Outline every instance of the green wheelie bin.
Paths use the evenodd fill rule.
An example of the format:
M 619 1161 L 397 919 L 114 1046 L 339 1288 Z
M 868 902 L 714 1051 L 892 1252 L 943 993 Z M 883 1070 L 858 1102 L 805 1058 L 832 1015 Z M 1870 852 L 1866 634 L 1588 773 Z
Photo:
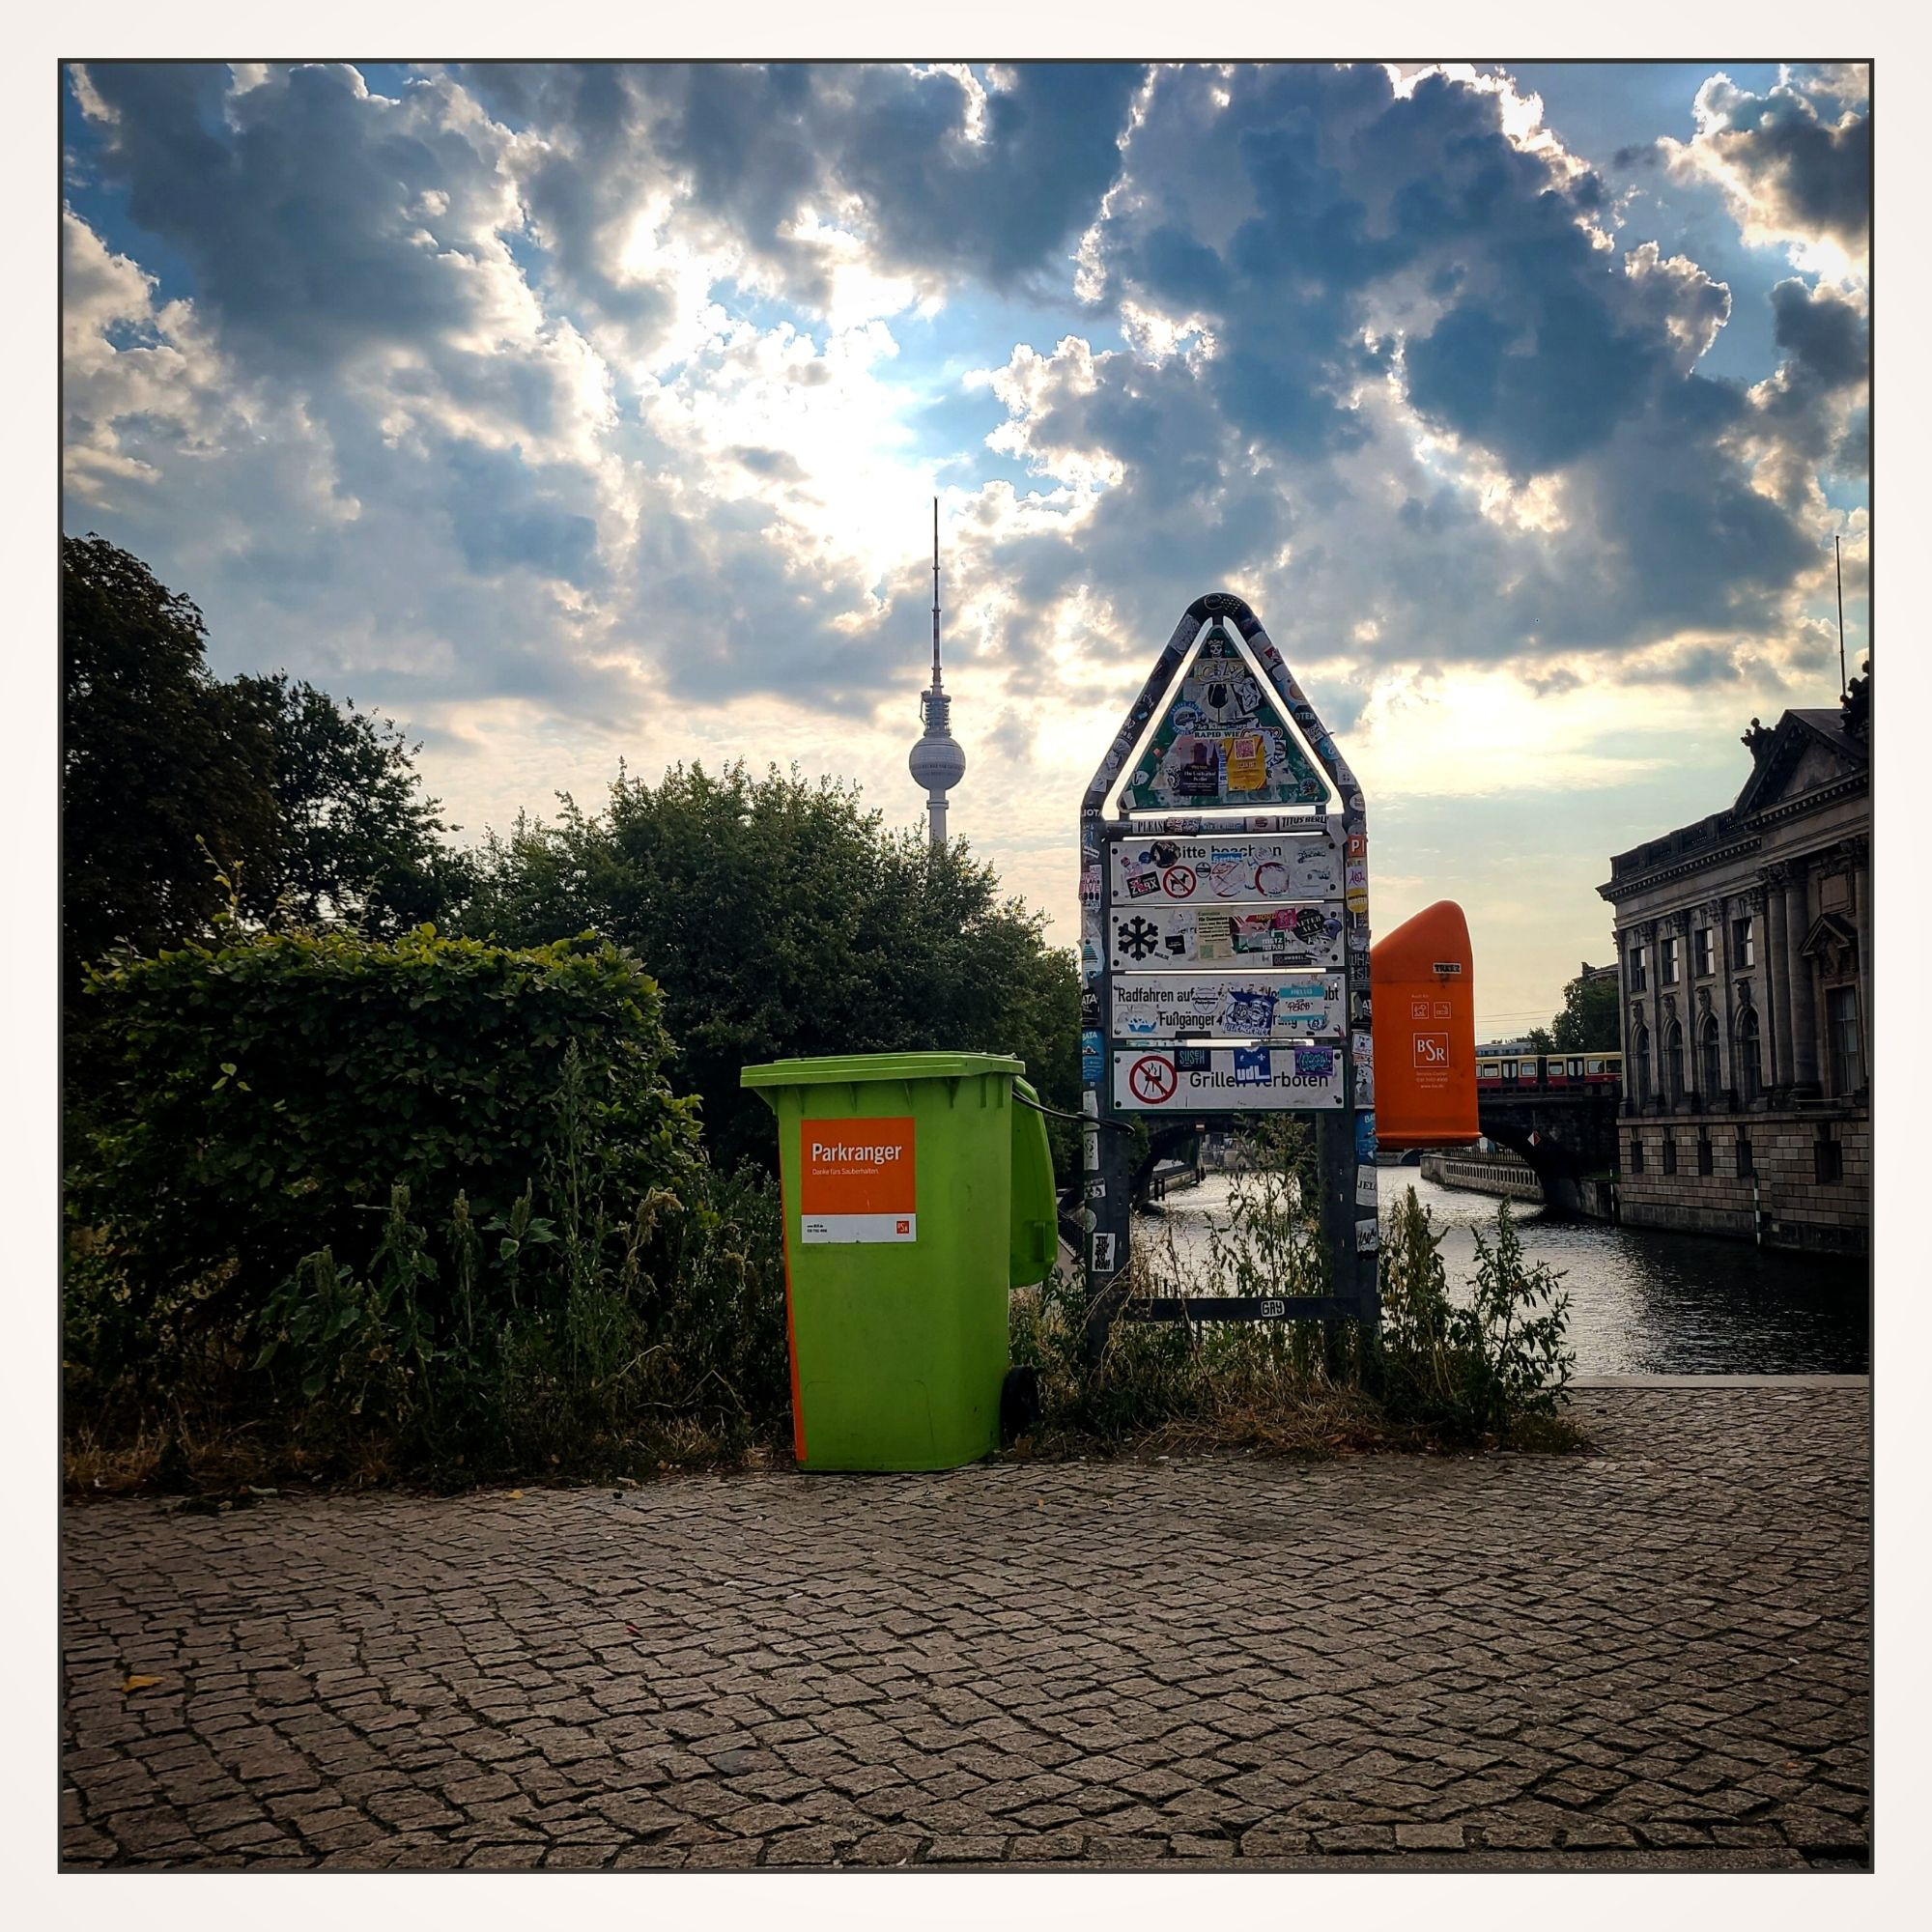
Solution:
M 741 1085 L 761 1094 L 779 1119 L 795 1457 L 806 1470 L 918 1471 L 961 1466 L 999 1448 L 1001 1391 L 1009 1364 L 1009 1288 L 1045 1279 L 1058 1252 L 1056 1208 L 1046 1130 L 1019 1059 L 977 1053 L 923 1052 L 789 1060 L 743 1068 Z

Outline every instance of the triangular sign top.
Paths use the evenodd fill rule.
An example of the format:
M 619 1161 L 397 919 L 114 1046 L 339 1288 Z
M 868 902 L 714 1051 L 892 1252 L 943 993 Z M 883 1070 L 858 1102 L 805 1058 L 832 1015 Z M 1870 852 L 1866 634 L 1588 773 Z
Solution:
M 1239 639 L 1217 619 L 1204 630 L 1183 658 L 1151 727 L 1143 733 L 1124 771 L 1120 795 L 1123 809 L 1135 814 L 1325 807 L 1335 796 L 1302 737 L 1277 708 L 1270 683 Z

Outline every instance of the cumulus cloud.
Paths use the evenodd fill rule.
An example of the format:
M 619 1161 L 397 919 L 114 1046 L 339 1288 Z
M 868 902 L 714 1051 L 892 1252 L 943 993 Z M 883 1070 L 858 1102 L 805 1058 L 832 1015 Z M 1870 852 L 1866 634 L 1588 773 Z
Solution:
M 1721 71 L 1705 80 L 1695 99 L 1695 132 L 1689 144 L 1663 139 L 1659 146 L 1674 175 L 1715 182 L 1723 191 L 1747 241 L 1807 244 L 1834 242 L 1855 268 L 1868 240 L 1872 153 L 1866 68 L 1841 65 L 1783 71 L 1781 82 L 1761 96 L 1738 87 Z
M 65 226 L 69 525 L 101 527 L 203 601 L 232 668 L 285 661 L 495 763 L 512 741 L 624 749 L 641 765 L 770 727 L 788 748 L 910 716 L 924 630 L 923 498 L 946 468 L 948 655 L 985 696 L 969 728 L 1009 755 L 1075 760 L 1190 597 L 1220 584 L 1250 597 L 1293 661 L 1321 671 L 1330 725 L 1421 729 L 1387 695 L 1453 672 L 1486 693 L 1503 673 L 1582 712 L 1610 678 L 1689 689 L 1782 674 L 1820 643 L 1803 618 L 1835 523 L 1819 480 L 1862 470 L 1868 333 L 1861 288 L 1804 268 L 1772 298 L 1778 363 L 1751 385 L 1703 372 L 1734 303 L 1724 281 L 1680 247 L 1624 233 L 1601 180 L 1505 77 L 1362 67 L 431 66 L 384 96 L 352 67 L 94 66 L 71 71 L 86 179 L 180 270 L 163 287 L 138 242 L 109 248 L 79 191 Z M 1856 73 L 1796 71 L 1760 101 L 1708 84 L 1681 165 L 1723 182 L 1748 230 L 1817 247 L 1864 232 L 1848 175 L 1863 115 Z

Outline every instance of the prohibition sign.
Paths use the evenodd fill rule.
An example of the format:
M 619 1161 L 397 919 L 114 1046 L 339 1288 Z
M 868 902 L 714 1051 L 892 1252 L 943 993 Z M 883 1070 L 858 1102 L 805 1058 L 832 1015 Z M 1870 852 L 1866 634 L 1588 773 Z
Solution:
M 1183 899 L 1193 895 L 1198 877 L 1193 867 L 1183 865 L 1176 865 L 1168 868 L 1163 875 L 1162 883 L 1169 895 L 1178 899 Z
M 1146 1104 L 1160 1104 L 1173 1096 L 1177 1082 L 1176 1070 L 1171 1061 L 1161 1056 L 1149 1055 L 1137 1060 L 1129 1069 L 1129 1088 L 1135 1098 Z

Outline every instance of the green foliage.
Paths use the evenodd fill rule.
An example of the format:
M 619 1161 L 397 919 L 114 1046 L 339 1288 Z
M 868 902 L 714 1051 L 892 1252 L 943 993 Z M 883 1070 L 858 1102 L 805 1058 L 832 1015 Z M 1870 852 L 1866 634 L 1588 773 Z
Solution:
M 783 1057 L 941 1048 L 1019 1053 L 1049 1105 L 1078 1108 L 1078 978 L 1071 955 L 1044 944 L 1041 918 L 1000 896 L 994 872 L 956 842 L 935 856 L 922 831 L 890 831 L 847 784 L 773 771 L 753 780 L 740 763 L 718 775 L 677 765 L 654 787 L 619 775 L 603 814 L 589 817 L 568 802 L 554 827 L 520 821 L 509 837 L 485 842 L 464 929 L 513 944 L 535 944 L 566 931 L 592 929 L 635 952 L 664 987 L 666 1023 L 678 1044 L 676 1085 L 701 1097 L 707 1142 L 721 1162 L 776 1159 L 768 1110 L 738 1087 L 743 1065 Z M 1054 1122 L 1057 1162 L 1070 1175 L 1076 1148 L 1072 1126 Z
M 120 947 L 141 955 L 213 936 L 224 907 L 235 906 L 258 922 L 346 923 L 392 937 L 442 913 L 468 894 L 468 860 L 442 847 L 438 801 L 423 796 L 410 748 L 390 722 L 374 718 L 283 674 L 216 681 L 206 665 L 204 618 L 191 600 L 163 586 L 138 558 L 95 536 L 63 540 L 63 942 L 67 993 L 77 992 L 82 968 Z
M 63 952 L 68 992 L 76 990 L 80 968 L 119 944 L 146 952 L 207 933 L 226 895 L 216 871 L 264 871 L 274 836 L 275 804 L 268 778 L 272 762 L 272 739 L 255 705 L 213 678 L 206 668 L 203 619 L 193 602 L 163 587 L 137 558 L 94 535 L 63 539 L 62 635 Z
M 315 1251 L 358 1257 L 398 1184 L 437 1227 L 463 1208 L 484 1230 L 510 1229 L 554 1159 L 560 1086 L 577 1117 L 570 1155 L 575 1199 L 635 1197 L 680 1182 L 696 1157 L 692 1103 L 672 1098 L 662 1070 L 669 1053 L 657 988 L 634 960 L 607 942 L 586 937 L 522 952 L 439 936 L 427 925 L 390 944 L 344 933 L 258 935 L 176 950 L 91 974 L 88 987 L 102 1049 L 74 1134 L 70 1211 L 117 1261 L 137 1310 L 232 1269 L 216 1300 L 264 1295 Z M 528 1244 L 539 1236 L 527 1225 L 502 1237 Z M 444 1286 L 412 1289 L 440 1304 Z
M 1621 1038 L 1619 983 L 1615 975 L 1586 980 L 1580 976 L 1566 984 L 1563 1010 L 1554 1017 L 1549 1033 L 1550 1046 L 1546 1050 L 1565 1053 L 1618 1052 Z
M 1535 1027 L 1528 1030 L 1523 1037 L 1527 1050 L 1535 1054 L 1547 1055 L 1555 1050 L 1553 1037 L 1549 1029 Z
M 274 838 L 267 862 L 243 879 L 243 898 L 257 918 L 289 917 L 305 925 L 347 923 L 373 936 L 395 936 L 441 917 L 468 894 L 469 862 L 439 842 L 445 829 L 439 801 L 424 795 L 411 747 L 391 721 L 359 711 L 304 682 L 279 674 L 236 679 L 234 689 L 265 725 L 273 751 L 267 776 L 275 805 Z
M 1379 1264 L 1383 1322 L 1378 1353 L 1383 1397 L 1393 1417 L 1417 1424 L 1451 1441 L 1507 1438 L 1525 1417 L 1552 1415 L 1573 1372 L 1575 1357 L 1563 1348 L 1570 1297 L 1558 1291 L 1559 1276 L 1545 1264 L 1525 1264 L 1508 1202 L 1499 1203 L 1493 1239 L 1476 1233 L 1476 1266 L 1467 1302 L 1452 1301 L 1438 1249 L 1442 1237 L 1411 1186 L 1391 1212 Z
M 303 1255 L 270 1293 L 239 1303 L 212 1300 L 196 1283 L 155 1300 L 128 1348 L 127 1289 L 113 1255 L 98 1248 L 74 1256 L 65 1282 L 64 1367 L 70 1416 L 96 1440 L 247 1442 L 260 1475 L 419 1476 L 447 1486 L 499 1475 L 583 1476 L 647 1473 L 667 1458 L 724 1458 L 789 1434 L 789 1383 L 778 1189 L 757 1170 L 723 1177 L 700 1160 L 686 1165 L 677 1186 L 628 1196 L 620 1172 L 596 1158 L 599 1127 L 583 1056 L 571 1048 L 551 1105 L 542 1179 L 486 1222 L 460 1191 L 440 1226 L 417 1217 L 410 1187 L 392 1187 L 382 1221 L 348 1263 L 327 1247 Z
M 1315 1455 L 1391 1442 L 1440 1447 L 1512 1440 L 1561 1446 L 1577 1437 L 1553 1417 L 1575 1362 L 1563 1346 L 1569 1303 L 1548 1267 L 1525 1264 L 1507 1203 L 1501 1205 L 1493 1236 L 1477 1236 L 1477 1265 L 1464 1298 L 1453 1298 L 1437 1250 L 1441 1239 L 1411 1187 L 1390 1215 L 1381 1252 L 1382 1324 L 1378 1330 L 1357 1322 L 1116 1322 L 1097 1367 L 1082 1351 L 1087 1300 L 1077 1275 L 1064 1274 L 1013 1299 L 1011 1357 L 1037 1370 L 1046 1439 L 1186 1445 L 1245 1443 Z M 1313 1219 L 1301 1207 L 1311 1153 L 1300 1122 L 1272 1122 L 1245 1148 L 1247 1165 L 1236 1175 L 1230 1226 L 1211 1236 L 1208 1264 L 1191 1278 L 1170 1238 L 1139 1239 L 1130 1261 L 1130 1296 L 1305 1295 L 1324 1293 L 1326 1266 Z

